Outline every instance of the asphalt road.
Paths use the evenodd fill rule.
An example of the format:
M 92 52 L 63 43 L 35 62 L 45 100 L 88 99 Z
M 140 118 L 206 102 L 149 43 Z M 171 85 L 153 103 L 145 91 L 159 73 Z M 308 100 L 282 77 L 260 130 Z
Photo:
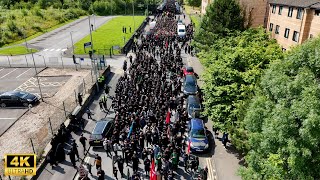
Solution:
M 13 124 L 18 120 L 18 118 L 22 116 L 28 109 L 24 108 L 19 108 L 17 109 L 0 109 L 0 136 Z

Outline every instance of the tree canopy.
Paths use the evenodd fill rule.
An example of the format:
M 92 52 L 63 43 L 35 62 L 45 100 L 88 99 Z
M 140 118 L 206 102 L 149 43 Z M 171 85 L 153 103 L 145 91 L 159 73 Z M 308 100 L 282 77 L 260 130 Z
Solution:
M 250 150 L 246 158 L 248 167 L 241 170 L 241 174 L 244 179 L 319 179 L 320 175 L 319 171 L 320 167 L 320 150 L 319 146 L 320 132 L 320 88 L 319 84 L 320 72 L 320 59 L 319 55 L 320 45 L 320 39 L 315 39 L 291 50 L 283 60 L 277 60 L 273 62 L 262 77 L 260 85 L 255 91 L 255 95 L 248 109 L 244 119 L 244 123 L 248 133 L 248 139 Z

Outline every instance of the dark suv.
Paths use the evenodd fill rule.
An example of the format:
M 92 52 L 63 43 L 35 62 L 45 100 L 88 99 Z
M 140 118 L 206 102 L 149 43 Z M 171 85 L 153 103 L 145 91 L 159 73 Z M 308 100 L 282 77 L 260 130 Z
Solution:
M 33 105 L 32 106 L 38 103 L 39 101 L 38 97 L 34 95 L 27 92 L 19 91 L 10 91 L 8 92 L 7 92 L 0 94 L 0 107 L 4 108 L 10 106 L 15 106 L 13 107 L 21 106 L 28 107 L 29 105 Z
M 104 138 L 109 137 L 112 135 L 113 126 L 114 124 L 113 120 L 101 119 L 103 120 L 101 120 L 97 122 L 95 127 L 90 136 L 89 141 L 90 146 L 103 146 L 103 142 Z

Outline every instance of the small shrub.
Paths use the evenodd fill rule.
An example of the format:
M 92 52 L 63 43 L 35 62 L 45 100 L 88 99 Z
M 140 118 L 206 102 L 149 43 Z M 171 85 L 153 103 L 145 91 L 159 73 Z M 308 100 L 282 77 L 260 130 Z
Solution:
M 16 15 L 14 14 L 10 14 L 9 17 L 9 19 L 14 20 L 16 19 Z
M 41 9 L 37 8 L 35 8 L 34 11 L 34 15 L 35 15 L 39 17 L 44 18 L 44 16 L 41 11 Z
M 32 27 L 32 29 L 38 32 L 43 32 L 42 28 L 38 25 L 36 24 L 35 23 Z
M 28 15 L 28 11 L 26 9 L 22 9 L 21 12 L 23 16 L 27 16 Z

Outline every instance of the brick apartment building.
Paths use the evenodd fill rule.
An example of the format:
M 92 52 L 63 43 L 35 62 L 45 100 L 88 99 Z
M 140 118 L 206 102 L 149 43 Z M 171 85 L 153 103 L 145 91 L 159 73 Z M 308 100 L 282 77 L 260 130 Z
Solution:
M 320 33 L 320 0 L 269 0 L 269 12 L 268 16 L 267 31 L 271 32 L 271 37 L 277 40 L 278 43 L 282 46 L 283 50 L 289 49 L 292 46 L 302 43 L 310 38 L 318 36 Z
M 267 23 L 267 18 L 268 12 L 267 14 L 268 7 L 267 9 L 268 4 L 267 0 L 239 0 L 239 3 L 246 12 L 247 19 L 251 18 L 250 23 L 250 27 L 257 27 L 261 26 L 266 27 Z M 215 0 L 202 0 L 201 7 L 201 13 L 204 14 L 206 13 L 206 8 L 209 4 L 213 2 Z

